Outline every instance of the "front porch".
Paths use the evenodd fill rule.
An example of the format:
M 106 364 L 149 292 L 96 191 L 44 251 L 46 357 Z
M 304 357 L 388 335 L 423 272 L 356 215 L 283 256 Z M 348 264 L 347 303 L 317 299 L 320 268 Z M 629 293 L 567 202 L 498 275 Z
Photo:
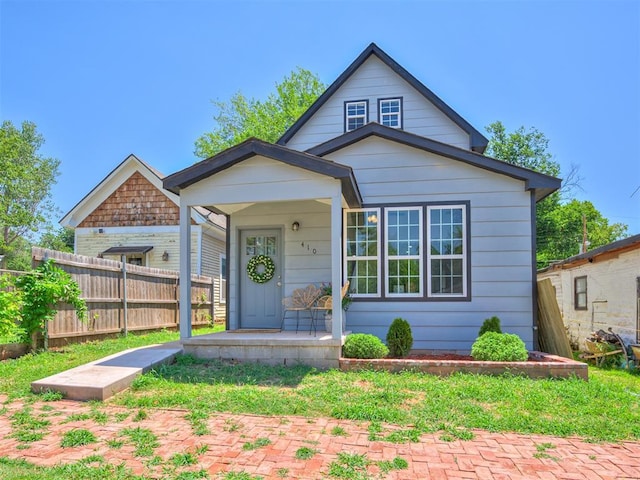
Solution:
M 335 339 L 330 333 L 319 331 L 315 335 L 305 331 L 231 330 L 181 339 L 184 353 L 200 358 L 230 360 L 241 362 L 252 362 L 270 365 L 281 365 L 288 366 L 302 364 L 321 369 L 338 368 L 346 332 L 339 339 Z

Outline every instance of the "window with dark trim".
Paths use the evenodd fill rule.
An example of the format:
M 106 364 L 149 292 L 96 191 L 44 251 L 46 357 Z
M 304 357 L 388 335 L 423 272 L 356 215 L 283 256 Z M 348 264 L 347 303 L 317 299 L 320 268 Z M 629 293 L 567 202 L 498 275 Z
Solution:
M 360 100 L 358 101 L 351 101 L 345 102 L 345 133 L 361 127 L 368 123 L 368 100 Z
M 468 251 L 469 234 L 468 201 L 452 204 L 406 205 L 346 210 L 344 214 L 344 228 L 345 234 L 344 255 L 346 279 L 350 281 L 350 290 L 355 298 L 378 298 L 419 299 L 447 301 L 454 300 L 470 301 L 470 263 Z
M 575 310 L 587 310 L 587 276 L 581 276 L 574 279 L 574 306 Z
M 380 231 L 379 226 L 380 208 L 360 209 L 346 211 L 344 215 L 345 233 L 345 270 L 350 283 L 350 291 L 359 296 L 379 297 L 380 293 Z
M 402 122 L 402 98 L 390 98 L 386 99 L 378 99 L 378 123 L 388 127 L 401 129 L 403 127 Z

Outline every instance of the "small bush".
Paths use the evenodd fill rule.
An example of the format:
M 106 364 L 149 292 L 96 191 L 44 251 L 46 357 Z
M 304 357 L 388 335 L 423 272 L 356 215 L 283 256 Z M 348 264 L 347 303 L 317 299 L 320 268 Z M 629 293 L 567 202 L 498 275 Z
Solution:
M 471 355 L 475 360 L 492 361 L 526 361 L 529 357 L 524 342 L 515 334 L 488 332 L 479 337 L 472 346 Z
M 343 355 L 348 358 L 371 359 L 382 358 L 388 355 L 389 351 L 379 338 L 370 334 L 352 334 L 347 336 L 343 349 Z
M 413 339 L 410 325 L 407 321 L 401 318 L 395 318 L 389 328 L 386 339 L 386 342 L 389 349 L 390 356 L 395 357 L 405 357 L 411 349 L 413 344 Z
M 484 333 L 491 332 L 502 333 L 500 325 L 500 320 L 497 316 L 493 316 L 493 317 L 485 319 L 479 331 L 478 337 L 482 336 Z

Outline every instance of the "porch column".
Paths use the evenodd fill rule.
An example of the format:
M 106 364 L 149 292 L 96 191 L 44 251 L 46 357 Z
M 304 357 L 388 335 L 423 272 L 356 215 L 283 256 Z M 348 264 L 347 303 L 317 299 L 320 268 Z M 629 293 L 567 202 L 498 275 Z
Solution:
M 331 275 L 332 291 L 332 300 L 334 308 L 332 310 L 332 338 L 337 339 L 341 339 L 342 335 L 342 323 L 343 311 L 341 307 L 342 271 L 342 197 L 340 189 L 332 196 L 331 205 L 331 259 L 332 271 Z
M 179 296 L 180 322 L 179 326 L 181 339 L 186 339 L 192 337 L 191 304 L 191 221 L 190 208 L 183 199 L 180 203 L 180 277 Z

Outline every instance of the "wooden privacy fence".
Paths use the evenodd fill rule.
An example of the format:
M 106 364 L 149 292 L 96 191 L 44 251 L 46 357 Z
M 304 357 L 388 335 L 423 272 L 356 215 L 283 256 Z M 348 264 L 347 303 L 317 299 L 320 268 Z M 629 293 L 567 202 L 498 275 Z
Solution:
M 80 322 L 71 305 L 61 304 L 54 320 L 49 322 L 47 336 L 52 346 L 87 340 L 92 337 L 124 332 L 177 328 L 179 324 L 179 272 L 133 265 L 111 260 L 77 255 L 34 247 L 32 251 L 32 259 L 34 268 L 46 259 L 52 259 L 58 267 L 69 273 L 79 285 L 88 310 L 86 323 Z M 192 326 L 203 326 L 213 323 L 213 279 L 205 276 L 191 275 Z

